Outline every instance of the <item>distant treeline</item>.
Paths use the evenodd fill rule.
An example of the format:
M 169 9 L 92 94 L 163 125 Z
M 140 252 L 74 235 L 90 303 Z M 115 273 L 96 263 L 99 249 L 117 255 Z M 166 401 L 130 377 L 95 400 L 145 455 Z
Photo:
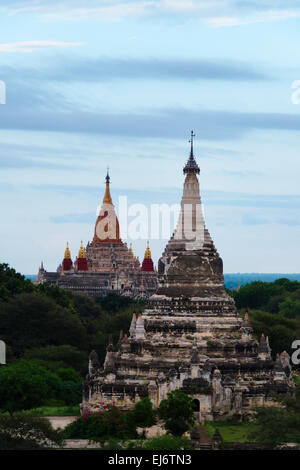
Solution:
M 226 288 L 231 289 L 237 289 L 239 285 L 242 286 L 249 283 L 256 281 L 273 282 L 278 279 L 282 278 L 286 278 L 292 281 L 297 280 L 295 281 L 300 281 L 300 273 L 296 274 L 268 273 L 230 273 L 228 274 L 224 274 L 224 283 Z M 25 275 L 25 279 L 26 278 L 34 282 L 36 278 L 36 275 Z
M 300 274 L 293 274 L 271 273 L 231 273 L 227 274 L 224 274 L 224 281 L 226 288 L 231 289 L 237 289 L 239 285 L 242 286 L 246 284 L 256 281 L 269 282 L 273 282 L 278 279 L 282 278 L 286 278 L 292 281 L 300 281 Z

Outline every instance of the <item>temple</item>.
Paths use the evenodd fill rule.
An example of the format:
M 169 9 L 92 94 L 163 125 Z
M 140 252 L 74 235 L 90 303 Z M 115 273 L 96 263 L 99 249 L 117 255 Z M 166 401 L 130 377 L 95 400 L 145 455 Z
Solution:
M 251 415 L 253 409 L 270 401 L 272 392 L 285 393 L 293 386 L 288 353 L 284 352 L 273 362 L 268 338 L 262 335 L 259 344 L 254 337 L 247 312 L 243 319 L 239 314 L 233 301 L 224 288 L 222 260 L 205 225 L 201 202 L 198 177 L 200 170 L 194 156 L 193 141 L 194 135 L 192 132 L 190 154 L 183 171 L 185 178 L 178 224 L 159 261 L 157 292 L 150 297 L 147 308 L 143 313 L 134 313 L 128 334 L 121 333 L 118 345 L 109 342 L 103 368 L 100 368 L 97 352 L 93 351 L 89 358 L 89 371 L 83 386 L 83 399 L 81 410 L 97 411 L 101 402 L 119 404 L 130 410 L 143 396 L 149 396 L 155 408 L 170 390 L 180 389 L 193 397 L 196 416 L 199 421 L 227 418 L 231 416 L 245 417 Z M 150 262 L 151 254 L 147 248 L 142 270 L 152 266 Z
M 84 247 L 82 241 L 76 260 L 72 262 L 70 249 L 68 242 L 63 259 L 56 272 L 47 272 L 42 262 L 36 281 L 37 284 L 46 282 L 74 292 L 91 296 L 104 295 L 112 291 L 136 298 L 147 298 L 155 292 L 157 287 L 157 272 L 154 267 L 148 242 L 143 262 L 141 267 L 139 260 L 133 253 L 132 243 L 128 249 L 128 245 L 121 240 L 119 223 L 110 192 L 110 177 L 107 171 L 105 192 L 100 210 L 95 225 L 93 240 Z

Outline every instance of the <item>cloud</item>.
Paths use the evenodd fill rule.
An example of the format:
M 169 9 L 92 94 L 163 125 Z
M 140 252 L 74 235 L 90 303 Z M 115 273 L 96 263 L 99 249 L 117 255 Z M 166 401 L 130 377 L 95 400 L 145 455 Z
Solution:
M 108 112 L 96 113 L 75 110 L 67 112 L 38 109 L 14 108 L 7 105 L 1 109 L 0 120 L 0 128 L 5 129 L 11 129 L 79 133 L 106 135 L 113 135 L 144 138 L 184 138 L 188 129 L 194 128 L 200 139 L 215 140 L 227 140 L 239 138 L 251 130 L 283 130 L 300 131 L 300 115 L 284 113 L 267 113 L 231 112 L 220 110 L 190 110 L 182 108 L 164 108 L 160 110 L 150 110 L 128 113 L 113 113 Z
M 242 207 L 278 209 L 294 209 L 299 210 L 300 204 L 300 195 L 289 195 L 259 194 L 236 193 L 227 191 L 203 191 L 203 199 L 207 205 L 222 206 L 231 206 Z
M 83 164 L 81 156 L 82 156 L 81 149 L 71 148 L 66 149 L 55 146 L 51 147 L 27 144 L 15 144 L 2 142 L 0 150 L 0 169 L 12 169 L 40 168 L 66 170 L 82 170 L 85 168 Z M 80 166 L 76 163 L 80 156 Z
M 276 11 L 273 10 L 264 12 L 251 15 L 253 16 L 229 17 L 215 17 L 206 19 L 205 22 L 207 25 L 215 27 L 228 27 L 246 25 L 258 23 L 274 22 L 275 21 L 293 19 L 300 17 L 300 10 L 296 11 L 284 10 L 286 11 L 278 10 Z
M 151 80 L 219 80 L 242 81 L 251 81 L 271 79 L 263 72 L 258 70 L 250 64 L 240 61 L 218 60 L 151 58 L 143 59 L 127 58 L 112 58 L 100 57 L 96 59 L 88 58 L 65 58 L 51 67 L 42 67 L 38 68 L 4 66 L 0 66 L 0 76 L 7 81 L 13 80 L 17 77 L 22 77 L 23 81 L 34 80 L 69 82 L 100 82 L 111 80 L 138 80 L 142 79 Z
M 0 43 L 0 52 L 15 53 L 29 53 L 41 48 L 62 48 L 78 46 L 82 45 L 84 43 L 76 42 L 68 42 L 48 40 L 36 40 L 34 41 L 27 41 L 11 43 Z
M 231 0 L 218 0 L 214 1 L 200 0 L 89 0 L 89 4 L 82 7 L 82 1 L 76 0 L 63 1 L 59 0 L 17 1 L 2 0 L 0 11 L 13 15 L 31 13 L 40 15 L 48 20 L 79 21 L 77 20 L 124 21 L 129 19 L 158 18 L 168 21 L 176 17 L 181 23 L 183 19 L 202 21 L 210 26 L 216 27 L 244 25 L 260 22 L 270 22 L 282 20 L 287 20 L 299 17 L 299 2 L 295 0 L 264 0 L 260 2 L 256 0 L 241 1 Z
M 94 81 L 99 82 L 114 79 L 127 79 L 134 80 L 139 79 L 156 80 L 174 80 L 178 79 L 182 80 L 242 80 L 262 80 L 268 78 L 265 74 L 256 70 L 252 66 L 239 61 L 219 60 L 179 59 L 163 59 L 159 58 L 137 59 L 132 58 L 128 59 L 114 58 L 101 58 L 97 59 L 82 59 L 76 62 L 74 60 L 57 68 L 47 72 L 47 76 L 55 80 L 84 81 Z

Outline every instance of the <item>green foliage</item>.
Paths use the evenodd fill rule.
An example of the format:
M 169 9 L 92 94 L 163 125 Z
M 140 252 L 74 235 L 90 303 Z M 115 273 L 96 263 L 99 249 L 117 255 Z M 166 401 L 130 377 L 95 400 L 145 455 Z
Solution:
M 98 297 L 96 298 L 96 302 L 106 311 L 110 313 L 115 313 L 122 309 L 126 308 L 127 307 L 133 302 L 131 298 L 130 297 L 120 296 L 117 294 L 112 292 L 110 293 L 104 297 Z
M 150 439 L 137 441 L 128 443 L 123 449 L 130 450 L 192 450 L 193 448 L 191 440 L 186 437 L 175 436 L 168 434 L 160 436 L 157 436 Z
M 167 399 L 162 400 L 158 408 L 158 414 L 161 419 L 165 422 L 165 427 L 172 435 L 180 436 L 190 429 L 194 423 L 194 408 L 193 399 L 189 396 L 185 394 L 180 390 L 174 390 L 174 391 L 167 393 Z
M 218 428 L 224 442 L 249 442 L 254 441 L 253 435 L 255 435 L 257 429 L 257 425 L 255 423 L 247 421 L 227 420 L 223 421 L 214 421 L 206 422 L 204 426 L 211 438 L 213 436 L 216 428 Z
M 265 407 L 257 410 L 255 421 L 258 427 L 253 437 L 256 441 L 274 446 L 281 444 L 290 442 L 293 443 L 300 443 L 300 415 L 274 406 L 275 407 Z
M 62 307 L 67 307 L 72 308 L 72 304 L 73 296 L 72 292 L 67 290 L 62 289 L 56 286 L 53 286 L 49 284 L 45 283 L 36 286 L 35 288 L 37 292 L 50 298 L 57 304 L 61 306 Z
M 34 408 L 43 404 L 48 399 L 54 397 L 54 390 L 59 387 L 59 378 L 44 368 L 32 362 L 22 360 L 15 364 L 0 367 L 0 407 L 2 411 L 7 411 L 11 414 L 17 411 Z
M 283 302 L 279 304 L 279 314 L 287 318 L 292 318 L 290 319 L 297 318 L 297 316 L 300 320 L 300 300 L 295 300 L 290 298 L 288 299 L 287 299 Z
M 33 348 L 38 348 L 50 345 L 64 345 L 68 344 L 77 347 L 84 347 L 87 342 L 87 335 L 83 324 L 79 316 L 74 314 L 69 309 L 64 308 L 57 304 L 51 298 L 35 293 L 24 293 L 15 296 L 0 305 L 0 323 L 1 337 L 12 349 L 16 356 L 22 355 L 26 349 Z
M 27 410 L 47 404 L 58 405 L 73 405 L 78 404 L 81 400 L 81 394 L 82 388 L 81 379 L 77 373 L 72 369 L 57 369 L 55 373 L 42 366 L 37 361 L 29 361 L 21 360 L 17 362 L 0 368 L 0 410 L 11 412 Z
M 120 330 L 128 331 L 133 311 L 141 311 L 144 307 L 144 303 L 115 293 L 111 293 L 104 297 L 92 298 L 74 293 L 46 283 L 37 286 L 17 273 L 6 264 L 0 264 L 0 325 L 1 337 L 7 344 L 10 359 L 23 357 L 38 360 L 52 370 L 71 367 L 79 372 L 82 377 L 87 373 L 87 354 L 95 348 L 99 356 L 100 362 L 104 360 L 108 337 L 111 334 L 115 343 L 118 339 Z
M 34 417 L 28 415 L 8 416 L 0 415 L 0 450 L 35 450 L 48 448 L 52 446 L 61 446 L 63 442 L 62 432 L 54 430 L 46 419 Z
M 250 283 L 243 286 L 237 291 L 234 292 L 234 297 L 236 304 L 238 308 L 260 308 L 268 303 L 271 297 L 283 294 L 285 290 L 284 286 L 279 283 L 273 283 L 258 281 Z
M 96 441 L 104 441 L 111 438 L 118 439 L 128 439 L 137 437 L 135 424 L 130 413 L 124 411 L 119 407 L 114 404 L 105 405 L 103 402 L 100 410 L 94 413 L 86 412 L 75 421 L 67 426 L 64 431 L 65 438 L 77 438 L 88 439 Z
M 31 409 L 31 410 L 22 411 L 22 414 L 26 414 L 27 415 L 43 417 L 58 416 L 78 416 L 80 412 L 80 410 L 79 405 L 73 405 L 69 406 L 45 406 Z M 18 415 L 18 413 L 15 414 Z
M 22 293 L 27 292 L 25 293 L 33 292 L 34 288 L 33 284 L 30 280 L 26 280 L 24 276 L 18 273 L 12 268 L 10 268 L 8 264 L 3 263 L 2 265 L 0 262 L 0 301 L 6 301 L 16 294 Z
M 35 348 L 25 351 L 24 356 L 23 354 L 24 359 L 33 360 L 38 360 L 42 364 L 44 363 L 46 367 L 54 371 L 58 368 L 65 368 L 63 369 L 71 368 L 75 370 L 82 378 L 87 374 L 88 353 L 78 350 L 76 347 L 68 345 L 61 345 L 59 346 L 47 346 L 43 348 Z
M 257 410 L 255 418 L 255 422 L 258 427 L 254 436 L 256 441 L 272 445 L 273 446 L 286 443 L 300 443 L 300 385 L 297 383 L 294 393 L 285 395 L 278 395 L 276 400 L 280 403 L 281 407 L 276 406 L 259 408 Z
M 249 314 L 250 322 L 258 339 L 263 331 L 266 336 L 269 336 L 270 343 L 273 353 L 273 357 L 275 357 L 276 353 L 286 350 L 290 354 L 292 353 L 291 346 L 292 342 L 297 338 L 300 338 L 300 318 L 296 319 L 290 319 L 278 314 L 276 315 L 257 310 L 255 311 L 250 311 Z
M 281 352 L 285 349 L 290 355 L 292 354 L 291 345 L 294 340 L 300 338 L 300 282 L 296 281 L 291 281 L 285 278 L 281 278 L 273 282 L 264 282 L 258 281 L 242 286 L 239 291 L 234 291 L 233 296 L 238 308 L 250 308 L 249 315 L 250 321 L 256 336 L 259 340 L 262 332 L 269 337 L 269 339 L 273 354 L 274 359 L 277 352 Z
M 149 397 L 144 397 L 139 401 L 135 404 L 133 412 L 133 418 L 134 422 L 137 427 L 142 427 L 144 428 L 153 426 L 156 422 L 156 418 L 155 413 L 153 409 L 152 403 Z

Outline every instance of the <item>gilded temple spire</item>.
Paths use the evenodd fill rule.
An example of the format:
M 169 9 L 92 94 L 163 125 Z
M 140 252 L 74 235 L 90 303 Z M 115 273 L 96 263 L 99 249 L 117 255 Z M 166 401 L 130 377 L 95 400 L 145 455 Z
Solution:
M 103 199 L 103 203 L 110 204 L 112 204 L 112 200 L 110 192 L 110 183 L 109 168 L 107 168 L 106 183 L 106 189 L 105 194 Z
M 69 247 L 69 243 L 67 241 L 67 243 L 64 255 L 64 259 L 71 259 L 71 255 Z
M 81 244 L 78 255 L 78 258 L 86 258 L 85 249 L 84 251 L 83 245 L 83 241 L 81 241 Z

